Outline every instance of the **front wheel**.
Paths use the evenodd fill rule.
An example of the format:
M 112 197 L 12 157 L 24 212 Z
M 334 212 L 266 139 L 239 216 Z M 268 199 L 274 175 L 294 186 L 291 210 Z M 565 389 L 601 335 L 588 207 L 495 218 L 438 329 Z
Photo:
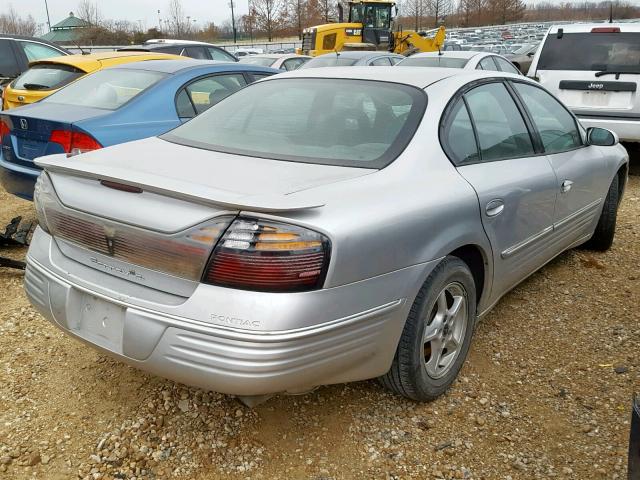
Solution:
M 476 317 L 476 290 L 473 277 L 467 265 L 457 257 L 448 256 L 434 269 L 424 283 L 413 304 L 404 327 L 391 368 L 386 374 L 379 379 L 384 386 L 394 392 L 417 401 L 433 400 L 445 392 L 453 382 L 466 358 L 472 338 Z
M 591 239 L 584 244 L 584 248 L 599 251 L 606 251 L 612 246 L 615 234 L 617 218 L 617 214 L 619 203 L 619 176 L 616 174 L 611 184 L 604 202 L 603 208 L 597 226 Z

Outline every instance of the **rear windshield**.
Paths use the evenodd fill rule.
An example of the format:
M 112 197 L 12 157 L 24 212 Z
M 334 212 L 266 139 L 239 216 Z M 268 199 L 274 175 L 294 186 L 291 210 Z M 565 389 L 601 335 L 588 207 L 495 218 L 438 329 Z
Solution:
M 308 62 L 299 68 L 315 68 L 319 67 L 340 66 L 352 66 L 359 60 L 355 58 L 349 58 L 341 57 L 333 55 L 327 55 L 329 56 L 318 57 Z
M 407 145 L 417 127 L 426 106 L 426 95 L 424 91 L 410 86 L 386 82 L 338 79 L 297 78 L 262 81 L 233 94 L 191 121 L 161 137 L 175 143 L 228 153 L 298 162 L 369 168 L 382 168 L 395 159 Z
M 49 103 L 84 106 L 111 110 L 115 110 L 138 95 L 142 92 L 162 79 L 167 74 L 158 72 L 138 70 L 116 69 L 106 69 L 87 76 L 46 98 L 41 101 Z
M 559 39 L 556 34 L 549 34 L 542 49 L 538 63 L 538 70 L 574 70 L 589 71 L 622 70 L 636 71 L 640 70 L 640 32 L 636 33 L 629 32 L 623 33 L 566 33 Z
M 248 56 L 241 59 L 239 63 L 247 64 L 258 65 L 266 67 L 270 67 L 277 59 L 262 57 Z
M 28 70 L 15 80 L 13 88 L 21 90 L 49 90 L 59 88 L 86 74 L 82 70 L 66 65 L 43 64 L 34 66 Z
M 399 66 L 412 66 L 433 67 L 456 68 L 463 68 L 468 63 L 468 59 L 460 58 L 454 58 L 441 56 L 433 57 L 411 57 L 403 60 L 396 65 Z

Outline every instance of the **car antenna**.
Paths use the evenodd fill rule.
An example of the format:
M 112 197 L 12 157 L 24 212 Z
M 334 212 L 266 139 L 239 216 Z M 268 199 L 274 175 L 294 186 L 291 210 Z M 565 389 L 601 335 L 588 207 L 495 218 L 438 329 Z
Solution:
M 438 45 L 438 55 L 441 56 L 443 55 L 441 49 L 440 45 Z
M 336 47 L 335 49 L 334 47 L 334 51 L 336 54 L 336 55 L 338 59 L 340 54 L 339 52 Z

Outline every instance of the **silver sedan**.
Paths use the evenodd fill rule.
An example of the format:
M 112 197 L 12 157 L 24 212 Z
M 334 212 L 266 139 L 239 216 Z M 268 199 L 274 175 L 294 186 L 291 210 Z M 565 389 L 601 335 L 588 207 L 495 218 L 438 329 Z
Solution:
M 476 323 L 505 293 L 563 251 L 580 245 L 599 250 L 609 249 L 614 237 L 617 208 L 627 180 L 628 156 L 611 131 L 583 128 L 570 111 L 539 85 L 521 76 L 489 72 L 407 67 L 399 77 L 397 67 L 298 70 L 258 82 L 225 99 L 200 116 L 165 135 L 74 156 L 54 155 L 37 160 L 44 169 L 34 195 L 40 222 L 29 251 L 25 287 L 31 301 L 45 317 L 67 333 L 130 364 L 180 382 L 239 396 L 249 404 L 279 392 L 300 393 L 321 385 L 375 378 L 394 392 L 422 402 L 439 396 L 452 384 L 466 358 Z

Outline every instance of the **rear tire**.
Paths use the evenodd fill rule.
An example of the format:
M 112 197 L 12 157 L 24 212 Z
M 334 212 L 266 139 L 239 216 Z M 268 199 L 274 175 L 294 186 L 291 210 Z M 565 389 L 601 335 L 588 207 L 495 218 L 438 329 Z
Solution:
M 390 370 L 378 380 L 388 389 L 398 394 L 417 401 L 427 401 L 435 399 L 444 393 L 454 381 L 467 356 L 472 337 L 476 319 L 476 290 L 474 280 L 468 266 L 459 257 L 447 256 L 430 274 L 419 291 L 408 315 Z
M 606 251 L 611 247 L 614 239 L 617 218 L 617 214 L 619 203 L 619 178 L 617 173 L 610 186 L 609 190 L 605 199 L 602 212 L 595 230 L 593 236 L 584 244 L 584 248 L 599 251 Z

